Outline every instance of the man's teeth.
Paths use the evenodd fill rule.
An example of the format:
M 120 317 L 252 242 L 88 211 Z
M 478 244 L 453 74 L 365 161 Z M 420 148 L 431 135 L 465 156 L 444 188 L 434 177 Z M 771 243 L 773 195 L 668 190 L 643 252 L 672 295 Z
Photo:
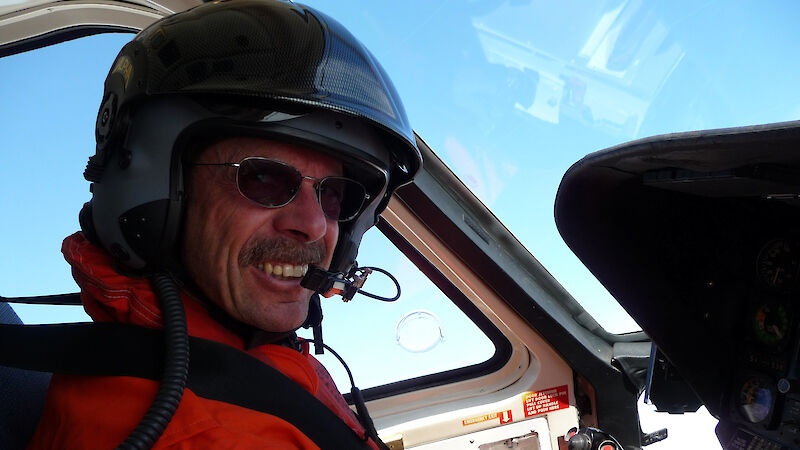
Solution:
M 264 263 L 256 265 L 258 268 L 268 274 L 288 278 L 296 278 L 303 277 L 306 273 L 308 269 L 308 265 L 306 264 L 301 265 L 283 264 Z

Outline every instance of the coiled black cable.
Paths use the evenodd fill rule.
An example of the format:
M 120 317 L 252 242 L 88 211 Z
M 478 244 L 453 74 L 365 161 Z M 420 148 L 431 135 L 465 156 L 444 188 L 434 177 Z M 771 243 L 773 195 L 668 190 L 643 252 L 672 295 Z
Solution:
M 121 450 L 141 450 L 150 449 L 160 437 L 171 420 L 181 400 L 185 388 L 188 375 L 190 348 L 185 313 L 177 284 L 167 272 L 153 275 L 150 280 L 161 306 L 165 343 L 165 353 L 164 370 L 160 386 L 155 398 L 147 412 L 135 429 L 117 449 Z
M 400 298 L 401 294 L 401 290 L 400 285 L 398 281 L 392 274 L 385 270 L 377 267 L 360 267 L 355 270 L 358 271 L 362 271 L 366 270 L 378 272 L 382 273 L 388 277 L 395 285 L 397 290 L 396 295 L 392 298 L 380 296 L 367 292 L 359 288 L 358 293 L 374 299 L 386 302 L 391 302 L 395 301 Z

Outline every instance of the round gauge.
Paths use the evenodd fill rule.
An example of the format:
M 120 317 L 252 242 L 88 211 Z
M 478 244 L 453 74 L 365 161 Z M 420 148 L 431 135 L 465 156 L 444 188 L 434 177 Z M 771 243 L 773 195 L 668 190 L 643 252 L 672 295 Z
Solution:
M 786 288 L 792 286 L 796 283 L 800 266 L 800 249 L 796 243 L 783 239 L 777 239 L 771 241 L 764 245 L 759 254 L 757 260 L 757 268 L 760 279 L 767 285 L 776 288 Z
M 753 319 L 753 329 L 756 340 L 762 344 L 768 346 L 774 346 L 780 343 L 786 337 L 790 330 L 790 318 L 788 313 L 782 305 L 764 303 L 756 309 Z
M 745 381 L 740 389 L 739 398 L 739 409 L 744 418 L 752 423 L 758 423 L 764 421 L 769 415 L 775 400 L 775 394 L 772 388 L 772 384 L 768 379 L 761 377 L 752 377 Z

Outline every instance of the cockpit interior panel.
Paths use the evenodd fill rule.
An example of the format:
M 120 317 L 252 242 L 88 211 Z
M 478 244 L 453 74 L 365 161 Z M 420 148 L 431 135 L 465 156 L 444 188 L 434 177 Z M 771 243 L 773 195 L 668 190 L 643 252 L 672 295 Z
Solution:
M 796 122 L 768 126 L 671 135 L 642 140 L 590 155 L 573 167 L 562 182 L 556 209 L 557 222 L 565 240 L 647 333 L 712 414 L 720 419 L 717 433 L 724 448 L 745 448 L 755 442 L 767 448 L 798 448 L 800 444 L 800 269 L 800 125 Z

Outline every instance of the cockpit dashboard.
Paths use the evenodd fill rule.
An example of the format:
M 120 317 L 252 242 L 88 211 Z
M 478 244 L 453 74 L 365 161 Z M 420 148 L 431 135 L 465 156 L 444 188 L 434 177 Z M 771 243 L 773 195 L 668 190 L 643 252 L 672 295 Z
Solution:
M 800 223 L 800 125 L 796 123 L 661 136 L 627 144 L 588 156 L 573 166 L 562 181 L 556 206 L 556 220 L 567 243 L 652 339 L 661 354 L 691 388 L 684 395 L 700 400 L 720 422 L 716 432 L 724 449 L 765 448 L 769 449 L 800 448 Z M 673 399 L 673 404 L 692 405 L 692 399 Z

